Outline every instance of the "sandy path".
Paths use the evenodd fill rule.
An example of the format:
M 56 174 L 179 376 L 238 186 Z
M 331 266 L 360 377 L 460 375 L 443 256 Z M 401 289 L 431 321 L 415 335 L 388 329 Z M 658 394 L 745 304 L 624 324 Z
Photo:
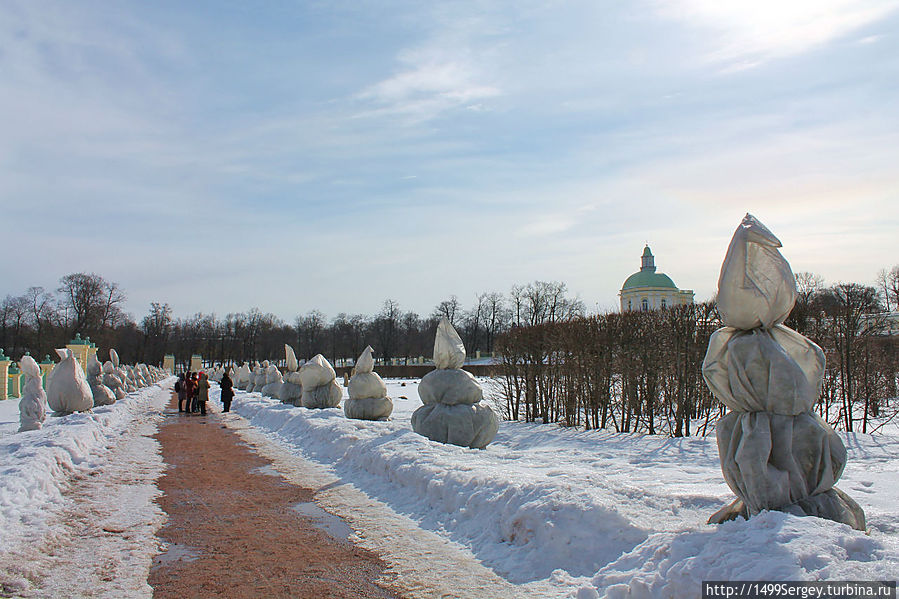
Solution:
M 179 414 L 174 400 L 156 436 L 169 469 L 157 483 L 164 495 L 157 501 L 170 519 L 158 535 L 168 546 L 168 551 L 157 556 L 148 581 L 156 597 L 202 597 L 225 596 L 234 599 L 262 597 L 395 597 L 394 593 L 385 588 L 384 565 L 377 555 L 340 538 L 341 527 L 347 525 L 319 510 L 312 501 L 313 490 L 289 483 L 275 473 L 270 464 L 223 424 L 220 414 L 211 412 L 206 416 Z

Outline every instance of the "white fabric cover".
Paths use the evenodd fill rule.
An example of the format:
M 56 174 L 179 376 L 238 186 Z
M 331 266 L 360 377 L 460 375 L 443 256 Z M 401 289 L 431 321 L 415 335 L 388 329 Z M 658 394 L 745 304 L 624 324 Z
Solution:
M 335 371 L 331 365 L 321 354 L 317 354 L 300 368 L 299 372 L 303 389 L 311 389 L 325 385 L 335 380 L 336 376 Z
M 112 362 L 108 360 L 103 364 L 103 384 L 113 392 L 117 400 L 119 400 L 125 397 L 125 389 L 122 381 L 116 373 L 116 370 Z
M 347 417 L 352 419 L 373 420 L 379 420 L 388 418 L 392 412 L 393 408 L 392 400 L 388 397 L 382 397 L 378 398 L 370 397 L 368 398 L 355 399 L 351 398 L 346 400 L 344 404 L 344 412 Z
M 285 350 L 287 366 L 287 370 L 292 373 L 297 371 L 299 367 L 297 358 L 293 349 L 289 344 L 285 344 Z
M 471 373 L 461 370 L 465 357 L 465 350 L 460 337 L 447 319 L 443 318 L 438 326 L 435 342 L 434 358 L 437 369 L 426 374 L 420 382 L 418 392 L 424 404 L 413 413 L 411 420 L 413 430 L 431 440 L 474 448 L 483 449 L 493 440 L 498 429 L 498 419 L 489 406 L 481 400 L 484 394 Z
M 47 398 L 42 386 L 40 370 L 39 366 L 31 356 L 26 355 L 19 361 L 19 365 L 24 383 L 21 398 L 19 402 L 19 411 L 20 423 L 19 432 L 41 429 L 47 413 Z
M 365 348 L 355 364 L 355 371 L 357 374 L 362 373 L 369 373 L 373 372 L 374 366 L 373 349 L 370 345 Z
M 431 404 L 440 403 L 448 405 L 463 404 L 473 405 L 483 399 L 483 391 L 474 376 L 465 370 L 459 369 L 455 370 L 434 370 L 426 374 L 422 379 L 419 386 L 419 396 L 424 404 Z
M 303 386 L 302 399 L 302 407 L 317 409 L 332 408 L 339 406 L 342 395 L 342 390 L 335 380 L 333 380 L 325 384 L 317 387 L 311 388 Z
M 744 331 L 728 327 L 721 328 L 712 335 L 703 365 L 703 377 L 715 396 L 732 410 L 745 412 L 766 411 L 778 414 L 794 415 L 811 409 L 817 400 L 824 371 L 825 361 L 824 353 L 815 343 L 784 325 L 778 325 L 770 329 L 760 328 Z
M 743 500 L 751 516 L 765 509 L 775 509 L 792 504 L 803 498 L 829 490 L 840 477 L 846 462 L 846 450 L 837 434 L 816 414 L 805 412 L 796 416 L 775 414 L 767 412 L 730 412 L 718 421 L 717 439 L 724 477 L 728 484 Z
M 302 405 L 301 399 L 302 397 L 302 386 L 300 382 L 298 373 L 294 372 L 289 372 L 286 376 L 284 381 L 279 389 L 278 397 L 282 402 L 292 404 L 297 406 Z
M 86 377 L 92 393 L 94 406 L 110 405 L 116 402 L 116 395 L 112 390 L 103 384 L 102 367 L 94 353 L 88 361 Z
M 280 388 L 283 383 L 283 379 L 278 367 L 271 363 L 266 370 L 265 375 L 265 384 L 262 388 L 261 391 L 264 396 L 275 398 L 279 397 Z
M 746 330 L 762 326 L 769 328 L 784 321 L 791 311 L 797 296 L 795 281 L 789 265 L 778 250 L 782 244 L 764 225 L 751 215 L 747 214 L 734 234 L 721 269 L 718 285 L 717 305 L 724 325 Z
M 245 390 L 249 382 L 250 369 L 247 364 L 242 364 L 238 369 L 236 373 L 234 382 L 238 389 Z
M 93 406 L 93 398 L 91 390 L 80 365 L 75 358 L 71 350 L 65 349 L 56 349 L 61 359 L 48 376 L 47 391 L 48 406 L 55 412 L 63 414 L 90 410 Z
M 344 405 L 345 415 L 349 418 L 371 420 L 385 419 L 392 413 L 393 407 L 392 400 L 387 397 L 387 387 L 379 375 L 373 371 L 374 365 L 371 346 L 367 346 L 356 363 L 356 372 L 350 380 L 348 387 L 349 398 Z
M 413 414 L 411 420 L 413 429 L 418 433 L 434 441 L 478 449 L 483 449 L 493 440 L 498 430 L 498 420 L 492 409 L 483 402 L 472 405 L 455 405 L 433 404 L 421 406 Z
M 779 510 L 799 515 L 812 515 L 842 522 L 860 530 L 865 530 L 864 511 L 850 498 L 834 487 L 845 466 L 847 452 L 839 436 L 817 415 L 811 411 L 819 395 L 824 374 L 825 358 L 822 350 L 810 340 L 783 325 L 796 299 L 795 279 L 786 260 L 779 254 L 780 241 L 756 219 L 747 214 L 730 243 L 719 280 L 718 309 L 726 326 L 713 333 L 703 364 L 703 376 L 712 393 L 732 410 L 717 422 L 717 437 L 722 473 L 739 500 L 713 514 L 709 522 L 719 523 L 739 516 L 749 517 L 763 510 Z
M 458 369 L 462 368 L 466 356 L 466 352 L 461 338 L 447 318 L 443 316 L 438 325 L 435 340 L 433 361 L 438 369 Z

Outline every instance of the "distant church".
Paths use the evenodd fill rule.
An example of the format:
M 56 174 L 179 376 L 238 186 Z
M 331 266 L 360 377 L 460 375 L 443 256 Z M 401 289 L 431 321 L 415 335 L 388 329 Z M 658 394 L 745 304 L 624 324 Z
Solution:
M 645 311 L 693 303 L 695 293 L 691 290 L 679 290 L 669 276 L 656 272 L 653 255 L 648 245 L 644 249 L 642 256 L 641 269 L 627 278 L 622 287 L 620 293 L 621 311 L 632 310 L 641 310 Z

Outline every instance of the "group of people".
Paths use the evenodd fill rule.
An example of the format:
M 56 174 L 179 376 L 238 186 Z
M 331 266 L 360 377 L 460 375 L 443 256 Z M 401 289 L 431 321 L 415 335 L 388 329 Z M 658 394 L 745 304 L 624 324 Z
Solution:
M 178 396 L 178 411 L 185 413 L 199 413 L 206 416 L 206 404 L 208 400 L 210 385 L 207 375 L 203 372 L 186 372 L 181 374 L 175 385 L 175 390 Z M 223 412 L 229 412 L 232 398 L 234 394 L 232 381 L 226 371 L 220 382 L 221 392 L 221 398 L 223 405 Z

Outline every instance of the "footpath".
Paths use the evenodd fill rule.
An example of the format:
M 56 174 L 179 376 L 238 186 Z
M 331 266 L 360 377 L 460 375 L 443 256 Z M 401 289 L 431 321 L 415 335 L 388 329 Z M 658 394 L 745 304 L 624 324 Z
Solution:
M 380 598 L 399 596 L 376 582 L 384 574 L 385 564 L 373 553 L 330 533 L 319 518 L 305 516 L 318 509 L 312 501 L 314 490 L 289 483 L 222 421 L 229 416 L 208 410 L 206 415 L 179 413 L 174 395 L 156 435 L 167 470 L 157 483 L 163 495 L 156 501 L 169 518 L 157 535 L 165 544 L 166 551 L 155 558 L 148 582 L 155 598 L 224 597 L 235 599 L 291 597 Z

